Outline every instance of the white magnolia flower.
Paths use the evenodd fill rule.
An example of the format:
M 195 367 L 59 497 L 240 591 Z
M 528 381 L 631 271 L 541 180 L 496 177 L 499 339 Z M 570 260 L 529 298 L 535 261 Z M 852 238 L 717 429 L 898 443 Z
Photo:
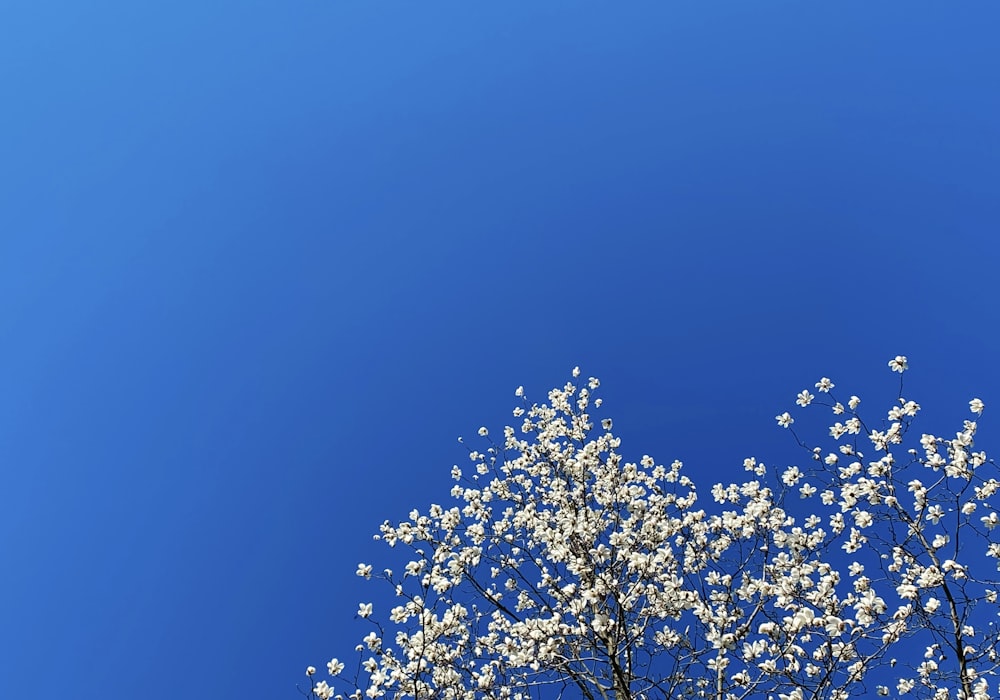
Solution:
M 792 486 L 796 485 L 803 475 L 797 466 L 792 466 L 783 471 L 782 478 L 783 483 L 789 486 Z
M 898 355 L 887 363 L 893 372 L 901 373 L 908 369 L 908 364 L 906 356 Z

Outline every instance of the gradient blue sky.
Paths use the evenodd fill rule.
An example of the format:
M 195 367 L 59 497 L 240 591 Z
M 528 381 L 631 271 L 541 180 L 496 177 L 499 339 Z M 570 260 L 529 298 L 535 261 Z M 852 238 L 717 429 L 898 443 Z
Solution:
M 380 522 L 447 496 L 450 466 L 464 457 L 455 437 L 507 422 L 517 384 L 539 399 L 577 364 L 600 377 L 627 454 L 683 459 L 702 488 L 737 470 L 749 453 L 778 463 L 794 453 L 772 418 L 824 373 L 851 393 L 893 392 L 885 361 L 899 352 L 910 356 L 912 396 L 950 429 L 974 394 L 997 403 L 1000 140 L 1000 6 L 995 3 L 865 2 L 392 2 L 321 0 L 170 2 L 6 0 L 0 17 L 0 698 L 293 698 L 305 664 L 347 657 L 364 629 L 352 619 L 359 600 L 374 597 L 353 574 L 357 561 L 387 562 L 370 537 Z

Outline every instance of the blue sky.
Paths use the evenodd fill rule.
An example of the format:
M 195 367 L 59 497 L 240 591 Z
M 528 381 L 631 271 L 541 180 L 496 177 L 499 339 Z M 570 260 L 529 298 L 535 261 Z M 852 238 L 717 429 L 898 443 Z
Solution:
M 352 619 L 359 600 L 372 598 L 353 573 L 358 561 L 383 561 L 370 536 L 381 522 L 447 496 L 449 468 L 464 457 L 455 437 L 507 422 L 516 385 L 539 399 L 576 365 L 599 377 L 627 453 L 685 460 L 702 489 L 739 468 L 745 455 L 792 460 L 792 447 L 772 419 L 823 374 L 853 393 L 894 391 L 886 359 L 909 355 L 913 396 L 949 430 L 973 395 L 997 403 L 998 312 L 1000 109 L 995 4 L 726 2 L 543 3 L 294 1 L 133 3 L 10 0 L 0 12 L 0 445 L 0 698 L 69 693 L 78 698 L 293 697 L 305 665 L 348 655 L 364 629 Z

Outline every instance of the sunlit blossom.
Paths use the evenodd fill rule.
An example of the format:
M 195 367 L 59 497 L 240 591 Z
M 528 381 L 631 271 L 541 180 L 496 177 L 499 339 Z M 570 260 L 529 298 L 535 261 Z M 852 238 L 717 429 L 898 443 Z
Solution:
M 828 392 L 836 386 L 828 377 L 823 377 L 814 385 L 819 391 L 824 393 Z

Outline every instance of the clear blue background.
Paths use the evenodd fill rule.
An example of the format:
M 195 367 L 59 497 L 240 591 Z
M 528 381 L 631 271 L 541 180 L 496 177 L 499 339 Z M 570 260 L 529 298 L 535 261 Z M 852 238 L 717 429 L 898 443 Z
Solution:
M 170 2 L 6 0 L 0 17 L 0 698 L 293 698 L 305 664 L 347 657 L 365 628 L 352 619 L 358 602 L 375 597 L 353 573 L 358 561 L 387 562 L 370 537 L 382 520 L 447 497 L 449 466 L 464 458 L 456 435 L 506 423 L 518 384 L 539 400 L 577 364 L 600 377 L 627 455 L 685 460 L 702 489 L 738 470 L 749 453 L 778 463 L 796 453 L 772 418 L 824 374 L 850 393 L 893 392 L 885 360 L 899 352 L 910 356 L 912 396 L 930 412 L 928 427 L 952 430 L 973 394 L 997 405 L 1000 118 L 999 5 L 987 2 L 393 2 L 329 0 Z

